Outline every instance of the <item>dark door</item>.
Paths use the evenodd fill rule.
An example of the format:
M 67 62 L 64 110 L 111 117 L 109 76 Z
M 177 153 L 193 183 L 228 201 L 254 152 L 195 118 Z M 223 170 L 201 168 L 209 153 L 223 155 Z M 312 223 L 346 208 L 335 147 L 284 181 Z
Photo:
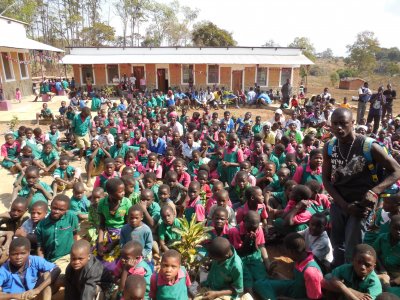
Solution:
M 164 69 L 157 69 L 157 74 L 158 90 L 165 92 L 166 92 L 167 85 L 166 84 L 166 70 Z
M 243 75 L 243 71 L 239 70 L 240 71 L 237 70 L 233 71 L 232 72 L 232 92 L 235 94 L 237 94 L 238 91 L 242 90 L 243 83 L 242 81 Z
M 134 76 L 136 79 L 135 85 L 136 89 L 140 89 L 140 79 L 144 78 L 144 66 L 134 66 L 133 68 L 133 72 Z

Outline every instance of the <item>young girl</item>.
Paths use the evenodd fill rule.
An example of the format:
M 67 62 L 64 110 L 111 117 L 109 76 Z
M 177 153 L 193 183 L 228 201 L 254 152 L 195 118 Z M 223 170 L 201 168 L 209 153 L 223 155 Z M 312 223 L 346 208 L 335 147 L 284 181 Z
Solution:
M 118 174 L 115 170 L 115 163 L 114 159 L 110 158 L 106 158 L 104 161 L 104 170 L 100 175 L 96 177 L 96 179 L 94 183 L 94 188 L 101 187 L 105 189 L 107 181 L 112 178 L 116 178 L 120 176 Z
M 107 196 L 99 201 L 98 208 L 98 212 L 100 219 L 99 234 L 97 242 L 97 254 L 103 261 L 106 267 L 111 270 L 115 267 L 115 260 L 119 255 L 119 244 L 121 228 L 128 222 L 127 217 L 129 209 L 132 205 L 131 201 L 124 197 L 125 189 L 123 182 L 117 178 L 111 178 L 106 185 Z
M 167 147 L 165 156 L 161 161 L 161 165 L 163 173 L 163 179 L 167 172 L 173 168 L 173 166 L 172 166 L 175 159 L 174 153 L 174 149 L 171 147 Z
M 186 172 L 184 170 L 185 166 L 185 162 L 183 159 L 179 158 L 178 158 L 174 160 L 173 164 L 173 168 L 176 173 L 177 173 L 178 177 L 178 182 L 182 185 L 187 189 L 188 188 L 191 181 L 190 175 Z
M 163 170 L 161 165 L 158 162 L 158 154 L 153 152 L 148 155 L 148 162 L 145 168 L 144 167 L 144 172 L 153 172 L 157 175 L 156 176 L 157 179 L 161 179 L 162 177 Z
M 40 164 L 40 168 L 45 174 L 53 172 L 58 165 L 59 156 L 56 150 L 53 149 L 53 147 L 52 143 L 48 141 L 44 145 L 44 147 L 40 158 L 43 163 L 44 164 Z
M 24 146 L 28 146 L 32 149 L 32 153 L 36 160 L 37 159 L 40 157 L 40 152 L 35 138 L 33 135 L 33 129 L 31 128 L 26 128 L 25 132 L 26 138 L 26 139 L 22 141 L 21 146 L 21 148 L 24 148 Z
M 18 162 L 18 157 L 21 150 L 21 146 L 19 142 L 15 140 L 13 135 L 14 134 L 10 133 L 5 135 L 5 142 L 6 143 L 1 146 L 1 155 L 3 158 L 3 160 L 1 164 L 4 168 L 8 169 L 13 173 L 14 173 L 18 170 L 14 167 Z
M 304 184 L 310 180 L 315 180 L 322 184 L 322 167 L 323 157 L 321 149 L 315 149 L 310 152 L 309 160 L 309 164 L 303 164 L 297 168 L 293 178 L 296 182 L 300 184 Z
M 243 153 L 241 149 L 239 149 L 237 145 L 238 141 L 238 136 L 233 133 L 229 135 L 228 139 L 229 143 L 229 147 L 225 148 L 222 164 L 221 175 L 221 181 L 224 182 L 230 183 L 234 177 L 236 173 L 240 170 L 240 163 L 244 161 Z
M 139 143 L 139 150 L 137 153 L 137 158 L 138 160 L 142 165 L 144 168 L 147 164 L 148 160 L 148 156 L 151 152 L 152 151 L 148 150 L 148 145 L 147 141 L 144 141 Z
M 143 137 L 142 136 L 141 131 L 139 129 L 135 129 L 134 132 L 134 137 L 130 139 L 128 145 L 133 146 L 135 150 L 139 150 L 140 145 L 141 144 L 139 143 L 146 142 L 146 139 Z
M 19 103 L 21 103 L 22 95 L 22 94 L 19 88 L 16 88 L 15 97 L 16 101 Z

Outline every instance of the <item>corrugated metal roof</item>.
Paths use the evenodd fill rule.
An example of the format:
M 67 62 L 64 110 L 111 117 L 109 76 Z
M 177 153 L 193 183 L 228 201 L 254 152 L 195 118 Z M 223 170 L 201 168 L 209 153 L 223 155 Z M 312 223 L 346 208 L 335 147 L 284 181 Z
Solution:
M 54 47 L 34 40 L 27 38 L 12 38 L 0 35 L 0 47 L 15 48 L 19 49 L 40 50 L 56 52 L 65 52 L 62 50 Z
M 206 54 L 157 54 L 153 55 L 149 54 L 133 55 L 135 54 L 125 55 L 118 54 L 88 55 L 76 55 L 72 54 L 64 56 L 61 62 L 64 64 L 122 64 L 126 63 L 137 64 L 147 64 L 151 63 L 160 64 L 164 63 L 169 64 L 233 64 L 252 65 L 257 64 L 264 65 L 310 65 L 314 63 L 303 55 L 268 55 L 234 54 L 230 55 Z

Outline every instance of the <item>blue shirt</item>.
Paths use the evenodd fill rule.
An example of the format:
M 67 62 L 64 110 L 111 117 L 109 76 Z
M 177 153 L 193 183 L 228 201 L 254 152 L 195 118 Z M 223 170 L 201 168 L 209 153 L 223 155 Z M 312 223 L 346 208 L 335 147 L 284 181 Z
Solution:
M 230 132 L 234 130 L 235 124 L 232 118 L 231 117 L 228 121 L 226 119 L 222 119 L 221 121 L 222 123 L 222 121 L 226 123 L 227 126 L 226 131 L 227 132 L 229 133 Z
M 268 104 L 272 103 L 272 102 L 269 96 L 267 95 L 269 94 L 263 93 L 259 95 L 258 98 L 258 99 L 262 99 L 263 100 Z
M 11 273 L 9 260 L 0 267 L 0 284 L 3 293 L 22 293 L 34 289 L 37 282 L 40 277 L 40 273 L 48 272 L 52 270 L 57 266 L 53 263 L 49 262 L 43 258 L 38 256 L 29 256 L 28 260 L 26 264 L 25 280 L 25 284 L 21 282 L 20 276 L 18 275 L 18 271 Z
M 166 144 L 164 140 L 162 138 L 158 138 L 156 142 L 157 143 L 153 143 L 153 139 L 151 137 L 148 141 L 149 145 L 149 150 L 152 152 L 162 155 L 164 155 L 166 150 Z
M 152 231 L 146 224 L 142 223 L 142 225 L 138 227 L 134 228 L 129 224 L 126 224 L 122 227 L 120 235 L 120 241 L 121 247 L 128 242 L 132 240 L 140 242 L 143 248 L 143 257 L 147 258 L 151 257 L 153 241 Z
M 61 82 L 56 82 L 55 85 L 55 87 L 57 91 L 61 91 L 62 90 L 62 86 Z

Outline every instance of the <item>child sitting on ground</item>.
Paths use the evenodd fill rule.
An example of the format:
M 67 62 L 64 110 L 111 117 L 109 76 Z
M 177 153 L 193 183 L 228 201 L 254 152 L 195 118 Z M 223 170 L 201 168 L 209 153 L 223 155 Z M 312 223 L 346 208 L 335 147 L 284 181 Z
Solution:
M 143 248 L 139 241 L 129 241 L 122 247 L 121 252 L 121 258 L 118 263 L 114 271 L 114 277 L 120 278 L 119 285 L 119 291 L 120 293 L 124 290 L 126 283 L 127 278 L 132 275 L 139 275 L 145 278 L 146 284 L 146 288 L 145 299 L 148 299 L 148 294 L 150 291 L 150 280 L 152 273 L 149 265 L 145 261 L 142 256 Z
M 95 256 L 91 254 L 91 247 L 89 242 L 85 240 L 79 240 L 74 243 L 71 249 L 71 261 L 66 269 L 65 278 L 65 299 L 86 299 L 90 300 L 98 299 L 99 290 L 105 294 L 109 291 L 114 281 L 113 277 L 95 257 Z
M 91 147 L 86 150 L 86 163 L 85 167 L 87 174 L 86 186 L 91 186 L 91 180 L 92 176 L 97 175 L 99 175 L 103 170 L 104 164 L 104 160 L 107 158 L 111 158 L 110 154 L 105 150 L 104 146 L 100 144 L 98 140 L 95 139 L 91 141 Z
M 309 156 L 308 164 L 303 164 L 297 167 L 295 174 L 293 176 L 293 180 L 300 184 L 304 184 L 310 180 L 317 180 L 322 185 L 322 164 L 323 158 L 321 149 L 312 149 Z
M 0 267 L 0 274 L 2 274 L 0 281 L 1 296 L 7 299 L 32 299 L 37 298 L 37 296 L 44 300 L 48 300 L 52 299 L 52 290 L 51 286 L 55 283 L 60 273 L 60 269 L 53 263 L 51 263 L 40 257 L 30 255 L 31 247 L 29 240 L 24 237 L 20 237 L 13 240 L 10 245 L 10 257 L 9 261 Z M 19 282 L 16 280 L 15 276 L 18 276 Z M 24 285 L 20 283 L 24 281 Z
M 149 189 L 144 189 L 141 191 L 140 200 L 140 204 L 143 210 L 144 223 L 148 225 L 152 230 L 154 233 L 160 219 L 160 211 L 161 209 L 158 203 L 154 201 L 154 196 L 153 192 Z
M 225 299 L 229 296 L 229 299 L 234 299 L 240 296 L 243 292 L 243 266 L 242 261 L 227 239 L 222 237 L 216 237 L 211 243 L 208 248 L 209 255 L 212 260 L 211 266 L 206 281 L 202 282 L 201 286 L 205 287 L 205 290 L 200 292 L 195 299 Z
M 264 201 L 264 197 L 262 191 L 259 187 L 250 187 L 245 191 L 245 196 L 246 202 L 242 206 L 238 208 L 236 214 L 236 220 L 239 225 L 244 219 L 244 217 L 250 210 L 258 212 L 260 215 L 261 221 L 264 227 L 268 226 L 267 225 L 267 221 L 268 215 Z
M 213 230 L 209 232 L 210 237 L 211 235 L 211 240 L 215 239 L 217 237 L 223 237 L 228 239 L 229 237 L 229 232 L 231 227 L 233 227 L 228 224 L 228 212 L 226 208 L 221 206 L 217 206 L 213 211 L 211 217 L 211 222 L 209 226 L 213 227 Z
M 107 181 L 113 178 L 118 178 L 119 174 L 115 171 L 115 163 L 114 159 L 110 158 L 106 158 L 104 161 L 104 171 L 98 176 L 97 176 L 93 185 L 94 188 L 99 187 L 103 187 L 101 188 L 105 189 Z
M 25 171 L 25 179 L 27 184 L 21 187 L 20 191 L 18 192 L 18 196 L 25 197 L 26 199 L 27 207 L 30 209 L 33 204 L 38 201 L 43 201 L 47 202 L 53 200 L 53 192 L 51 188 L 45 183 L 39 180 L 39 169 L 35 166 L 28 166 Z
M 233 227 L 237 225 L 236 221 L 235 212 L 232 207 L 232 202 L 231 204 L 229 197 L 229 193 L 224 189 L 222 189 L 215 193 L 215 195 L 216 203 L 211 207 L 209 211 L 208 218 L 210 220 L 212 220 L 212 217 L 215 211 L 218 207 L 222 207 L 226 209 L 228 213 L 228 224 Z
M 73 186 L 73 196 L 71 197 L 70 206 L 70 210 L 76 214 L 80 222 L 82 221 L 86 221 L 88 218 L 90 203 L 85 194 L 85 188 L 82 182 L 76 182 Z
M 161 261 L 160 269 L 158 273 L 153 273 L 150 284 L 150 293 L 149 295 L 151 299 L 164 300 L 171 299 L 171 295 L 176 299 L 188 299 L 188 289 L 190 288 L 191 284 L 190 278 L 188 273 L 185 268 L 181 264 L 181 254 L 175 250 L 167 250 L 163 255 Z
M 82 182 L 81 174 L 81 170 L 70 165 L 69 164 L 69 158 L 66 156 L 61 156 L 59 162 L 59 167 L 54 170 L 53 174 L 54 180 L 52 184 L 53 191 L 53 195 L 55 195 L 59 192 L 61 192 L 67 189 L 71 189 L 76 182 Z
M 325 276 L 322 285 L 325 290 L 334 293 L 336 299 L 337 297 L 343 296 L 350 299 L 375 299 L 378 295 L 382 293 L 382 287 L 378 277 L 374 270 L 376 266 L 376 252 L 371 246 L 364 244 L 358 244 L 353 251 L 353 260 L 351 264 L 345 264 L 333 269 L 332 273 Z
M 160 248 L 161 252 L 165 252 L 169 250 L 169 245 L 174 242 L 181 238 L 179 234 L 173 231 L 173 228 L 181 229 L 181 225 L 180 221 L 176 218 L 176 214 L 171 206 L 165 205 L 167 206 L 162 207 L 161 212 L 161 218 L 162 220 L 158 227 L 158 233 Z
M 176 207 L 174 203 L 170 198 L 170 194 L 171 194 L 169 185 L 164 184 L 160 186 L 158 190 L 158 196 L 160 209 L 161 209 L 165 206 L 170 206 L 173 210 L 176 216 Z
M 100 218 L 98 212 L 97 213 L 99 201 L 105 197 L 103 188 L 98 187 L 93 189 L 92 193 L 89 197 L 90 204 L 89 208 L 88 217 L 88 230 L 87 235 L 82 238 L 84 238 L 88 240 L 93 245 L 95 244 L 98 238 L 98 235 L 100 223 Z
M 190 223 L 194 214 L 196 215 L 196 220 L 197 222 L 201 222 L 205 220 L 205 211 L 204 206 L 201 200 L 199 195 L 200 193 L 200 183 L 196 181 L 194 181 L 189 184 L 188 193 L 188 198 L 186 206 L 184 211 L 184 215 L 188 222 Z
M 266 279 L 258 281 L 255 286 L 255 290 L 262 300 L 277 299 L 280 297 L 286 297 L 292 299 L 318 299 L 322 298 L 322 292 L 321 283 L 323 276 L 318 265 L 314 260 L 312 254 L 306 251 L 306 246 L 304 238 L 299 233 L 290 233 L 285 237 L 284 242 L 285 248 L 287 252 L 287 256 L 295 262 L 294 269 L 294 279 L 287 280 L 283 279 Z
M 43 175 L 51 173 L 53 173 L 58 166 L 59 160 L 59 156 L 57 152 L 53 147 L 52 143 L 50 142 L 45 142 L 43 146 L 43 150 L 41 154 L 40 159 L 42 162 L 42 164 L 40 164 L 40 168 L 43 172 Z
M 48 104 L 43 102 L 41 111 L 40 113 L 36 113 L 36 124 L 39 125 L 39 119 L 44 118 L 42 119 L 47 120 L 51 119 L 53 123 L 55 120 L 54 116 L 50 109 L 48 108 Z
M 1 165 L 3 167 L 10 170 L 11 174 L 12 173 L 18 172 L 15 166 L 18 162 L 18 157 L 21 150 L 21 147 L 19 142 L 15 140 L 12 133 L 9 133 L 5 135 L 5 142 L 6 143 L 1 146 L 1 155 L 3 158 Z

